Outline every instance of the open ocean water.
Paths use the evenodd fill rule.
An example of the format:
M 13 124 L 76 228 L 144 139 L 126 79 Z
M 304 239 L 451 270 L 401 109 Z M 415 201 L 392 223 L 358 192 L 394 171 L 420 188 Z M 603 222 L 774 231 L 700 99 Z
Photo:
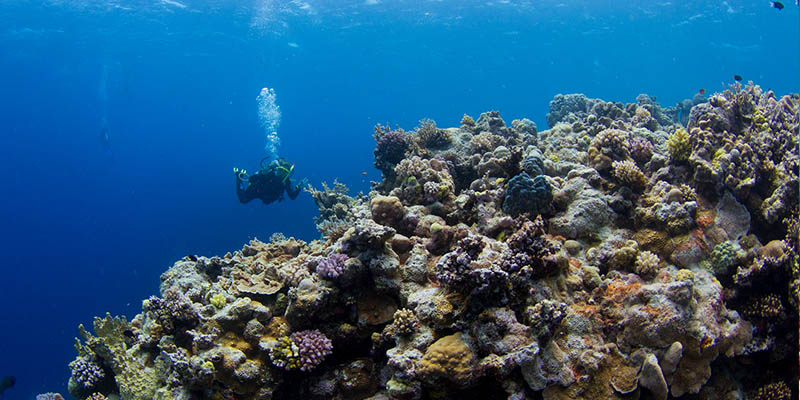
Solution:
M 314 186 L 339 180 L 354 193 L 367 190 L 381 175 L 373 166 L 373 125 L 389 123 L 410 130 L 429 117 L 441 127 L 459 126 L 462 115 L 498 109 L 506 121 L 526 117 L 545 130 L 549 101 L 558 93 L 585 93 L 588 97 L 631 103 L 641 92 L 654 96 L 665 108 L 704 89 L 717 92 L 739 75 L 781 95 L 798 92 L 798 7 L 790 0 L 781 11 L 764 1 L 594 1 L 505 1 L 134 0 L 3 0 L 0 5 L 0 251 L 3 275 L 0 281 L 0 376 L 15 375 L 17 384 L 0 395 L 3 400 L 33 399 L 38 392 L 65 392 L 77 326 L 107 312 L 131 317 L 140 311 L 141 299 L 158 293 L 159 275 L 183 255 L 223 255 L 255 237 L 266 240 L 276 231 L 308 241 L 319 237 L 312 220 L 318 210 L 306 192 L 292 202 L 239 204 L 234 191 L 233 167 L 255 171 L 265 154 L 265 132 L 259 122 L 257 96 L 263 87 L 273 88 L 281 112 L 278 154 L 295 164 L 294 179 L 307 178 Z

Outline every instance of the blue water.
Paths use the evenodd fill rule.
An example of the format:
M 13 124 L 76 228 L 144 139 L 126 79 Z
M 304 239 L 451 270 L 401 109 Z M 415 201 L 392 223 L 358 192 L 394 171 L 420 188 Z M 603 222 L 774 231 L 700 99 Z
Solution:
M 234 193 L 233 166 L 255 170 L 264 153 L 265 135 L 258 122 L 256 97 L 262 87 L 274 87 L 282 114 L 280 155 L 296 163 L 295 177 L 308 177 L 313 185 L 338 179 L 357 193 L 381 176 L 372 166 L 372 127 L 379 122 L 413 129 L 421 119 L 432 118 L 442 127 L 457 126 L 464 112 L 476 117 L 483 111 L 498 109 L 507 122 L 527 116 L 545 130 L 548 103 L 556 93 L 580 93 L 613 101 L 632 102 L 639 93 L 653 94 L 666 107 L 703 89 L 716 92 L 736 74 L 782 94 L 798 91 L 798 8 L 789 1 L 781 12 L 765 1 L 735 0 L 719 2 L 583 0 L 574 2 L 548 1 L 251 1 L 130 0 L 36 1 L 5 0 L 0 3 L 0 248 L 3 276 L 0 280 L 0 375 L 16 375 L 17 383 L 2 399 L 32 399 L 38 392 L 66 390 L 76 326 L 106 312 L 134 316 L 145 297 L 157 293 L 160 273 L 186 254 L 215 255 L 238 249 L 253 236 L 266 240 L 276 230 L 308 241 L 318 237 L 311 218 L 318 212 L 309 195 L 265 206 L 258 201 L 240 205 Z M 106 127 L 111 146 L 103 146 L 98 135 Z

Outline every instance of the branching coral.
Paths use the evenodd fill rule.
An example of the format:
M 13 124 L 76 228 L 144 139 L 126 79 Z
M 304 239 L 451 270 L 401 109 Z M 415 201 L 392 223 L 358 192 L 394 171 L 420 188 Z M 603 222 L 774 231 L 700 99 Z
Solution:
M 778 98 L 770 91 L 763 91 L 759 86 L 750 84 L 744 87 L 738 84 L 722 93 L 712 96 L 707 103 L 693 108 L 689 123 L 690 138 L 693 148 L 689 160 L 694 170 L 694 178 L 706 192 L 724 187 L 732 191 L 740 201 L 746 203 L 752 192 L 766 201 L 747 203 L 754 215 L 762 216 L 769 224 L 774 224 L 790 213 L 791 204 L 796 204 L 798 196 L 797 146 L 798 142 L 798 95 L 785 96 Z
M 393 322 L 387 327 L 390 333 L 400 336 L 409 336 L 416 332 L 419 328 L 419 320 L 411 309 L 398 309 L 393 316 Z
M 791 389 L 783 382 L 774 382 L 761 387 L 753 394 L 752 399 L 755 400 L 788 400 L 792 398 Z
M 71 380 L 80 385 L 85 389 L 89 389 L 94 387 L 98 384 L 106 377 L 102 367 L 95 359 L 88 356 L 83 356 L 69 363 L 69 365 L 71 372 Z
M 278 338 L 276 344 L 274 344 L 270 350 L 269 355 L 272 362 L 275 366 L 288 370 L 295 370 L 301 367 L 298 345 L 288 336 L 283 336 Z
M 642 276 L 653 276 L 657 272 L 660 261 L 659 257 L 656 254 L 649 251 L 643 251 L 638 253 L 635 265 L 637 273 Z
M 428 205 L 435 202 L 446 203 L 452 202 L 454 198 L 454 184 L 453 179 L 448 170 L 446 162 L 436 159 L 428 160 L 415 156 L 410 159 L 405 159 L 400 162 L 395 169 L 399 183 L 399 186 L 392 190 L 391 195 L 400 198 L 404 205 Z
M 348 258 L 347 255 L 339 253 L 335 253 L 317 262 L 316 273 L 326 279 L 335 279 L 344 272 L 345 262 Z
M 445 147 L 450 143 L 451 139 L 449 132 L 442 129 L 438 129 L 434 121 L 430 119 L 424 119 L 426 120 L 421 120 L 417 129 L 415 129 L 416 137 L 420 146 L 433 149 Z
M 543 277 L 558 271 L 560 267 L 560 258 L 556 254 L 559 250 L 559 246 L 544 237 L 544 223 L 540 216 L 536 220 L 532 221 L 522 218 L 518 222 L 518 226 L 515 232 L 507 241 L 509 251 L 504 254 L 502 268 L 514 277 L 514 283 L 522 283 L 528 277 Z
M 349 190 L 346 185 L 334 180 L 333 187 L 328 187 L 324 181 L 322 184 L 322 190 L 316 189 L 309 184 L 305 191 L 311 195 L 315 202 L 319 210 L 320 215 L 314 218 L 318 231 L 330 240 L 334 241 L 343 235 L 355 219 L 355 217 L 352 213 L 353 207 L 358 201 L 354 198 L 347 195 Z
M 587 160 L 589 165 L 599 171 L 606 171 L 610 169 L 614 161 L 622 161 L 627 160 L 630 156 L 630 136 L 627 132 L 616 129 L 608 129 L 599 133 L 592 141 L 587 154 Z
M 481 238 L 476 236 L 470 236 L 460 240 L 454 250 L 442 256 L 437 265 L 437 271 L 436 273 L 438 281 L 447 286 L 457 289 L 464 286 L 469 281 L 469 275 L 472 270 L 471 263 L 477 259 L 485 244 Z
M 137 359 L 127 352 L 127 336 L 125 332 L 130 330 L 130 326 L 124 318 L 113 318 L 109 315 L 102 319 L 94 318 L 94 330 L 97 336 L 93 336 L 80 325 L 79 330 L 85 342 L 85 346 L 76 340 L 76 350 L 80 356 L 95 354 L 105 362 L 112 370 L 121 396 L 126 400 L 152 400 L 158 384 L 154 370 L 144 367 Z
M 653 144 L 647 139 L 642 137 L 636 136 L 631 141 L 631 155 L 636 162 L 642 165 L 648 162 L 651 158 L 653 154 L 654 148 Z
M 309 371 L 315 368 L 329 355 L 332 353 L 333 348 L 331 340 L 318 330 L 308 330 L 304 331 L 296 332 L 290 335 L 291 340 L 297 348 L 297 354 L 299 358 L 298 370 L 302 371 Z
M 407 141 L 407 134 L 401 129 L 391 130 L 388 125 L 384 127 L 379 124 L 374 127 L 374 137 L 376 141 L 376 147 L 374 151 L 375 163 L 375 167 L 391 177 L 395 165 L 404 158 L 406 152 L 409 148 Z
M 628 160 L 624 161 L 617 161 L 613 162 L 613 173 L 615 177 L 623 183 L 629 185 L 637 190 L 643 189 L 647 183 L 647 178 L 633 161 Z
M 789 379 L 797 336 L 796 290 L 800 285 L 795 149 L 796 95 L 781 99 L 749 87 L 696 105 L 689 120 L 689 157 L 669 164 L 667 136 L 678 113 L 662 110 L 652 97 L 640 96 L 634 104 L 612 103 L 579 95 L 561 96 L 550 105 L 555 128 L 539 133 L 528 119 L 515 120 L 509 128 L 496 112 L 483 113 L 477 122 L 465 117 L 461 128 L 439 129 L 431 122 L 408 134 L 399 129 L 376 128 L 376 160 L 385 175 L 368 196 L 349 197 L 343 184 L 308 189 L 321 211 L 317 223 L 328 238 L 308 243 L 276 234 L 268 243 L 255 240 L 221 257 L 186 256 L 163 273 L 160 294 L 146 301 L 133 321 L 108 317 L 94 321 L 96 337 L 82 329 L 69 391 L 82 400 L 95 393 L 123 400 L 165 399 L 374 398 L 453 398 L 473 393 L 489 397 L 596 398 L 705 396 L 726 384 L 724 394 L 744 398 L 744 388 Z M 755 377 L 746 370 L 762 360 L 765 377 Z M 717 278 L 703 267 L 726 269 Z
M 782 303 L 777 295 L 773 294 L 769 294 L 758 298 L 751 303 L 746 305 L 743 311 L 744 315 L 750 318 L 775 318 L 781 315 L 784 310 Z
M 692 150 L 690 141 L 689 140 L 689 136 L 685 129 L 681 128 L 678 128 L 670 135 L 667 144 L 667 149 L 668 149 L 671 161 L 676 164 L 688 161 L 690 155 Z

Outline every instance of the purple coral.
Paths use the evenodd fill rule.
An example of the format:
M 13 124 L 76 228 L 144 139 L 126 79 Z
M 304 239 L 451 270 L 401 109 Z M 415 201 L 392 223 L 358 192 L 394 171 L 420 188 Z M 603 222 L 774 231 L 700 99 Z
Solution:
M 547 240 L 544 232 L 544 223 L 540 216 L 534 221 L 521 218 L 518 224 L 518 230 L 507 240 L 509 251 L 504 256 L 502 268 L 513 275 L 532 276 L 538 278 L 549 275 L 558 269 L 558 264 L 555 255 L 559 249 L 557 245 Z
M 335 253 L 319 261 L 316 268 L 317 274 L 326 279 L 333 280 L 340 276 L 344 270 L 346 260 L 348 259 L 347 255 L 339 253 Z
M 489 265 L 489 267 L 473 269 L 470 273 L 472 291 L 472 295 L 484 294 L 487 295 L 500 295 L 500 299 L 505 303 L 505 293 L 510 287 L 509 274 L 496 265 Z
M 382 127 L 378 125 L 375 130 L 376 147 L 374 151 L 375 163 L 375 167 L 385 172 L 391 172 L 396 164 L 405 157 L 405 153 L 408 149 L 408 145 L 406 141 L 406 135 L 404 131 L 399 129 L 395 130 L 391 130 L 387 127 Z
M 645 164 L 651 159 L 653 152 L 654 147 L 650 141 L 645 138 L 636 136 L 631 141 L 631 155 L 637 163 L 641 164 Z
M 293 343 L 297 346 L 300 359 L 300 371 L 309 371 L 313 369 L 323 361 L 326 357 L 332 353 L 332 341 L 320 331 L 316 330 L 306 330 L 293 333 L 290 336 Z
M 143 311 L 152 313 L 152 318 L 168 332 L 174 332 L 178 326 L 191 328 L 197 325 L 198 319 L 197 311 L 190 299 L 186 295 L 175 289 L 169 289 L 163 293 L 163 298 L 151 296 L 143 305 Z
M 438 263 L 436 277 L 443 284 L 452 287 L 457 287 L 461 286 L 468 281 L 472 270 L 471 264 L 478 256 L 485 245 L 480 237 L 476 236 L 469 236 L 460 240 L 456 249 L 444 255 Z
M 69 363 L 72 378 L 75 382 L 88 389 L 94 387 L 104 379 L 105 375 L 102 367 L 92 358 L 84 355 Z

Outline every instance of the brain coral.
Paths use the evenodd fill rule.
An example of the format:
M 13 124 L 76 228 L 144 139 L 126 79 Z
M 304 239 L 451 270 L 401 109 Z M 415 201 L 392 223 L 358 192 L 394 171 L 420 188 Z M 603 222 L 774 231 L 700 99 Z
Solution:
M 470 348 L 463 340 L 461 333 L 457 333 L 440 338 L 428 348 L 419 364 L 419 373 L 429 378 L 445 378 L 457 385 L 466 385 L 473 379 L 475 356 Z

